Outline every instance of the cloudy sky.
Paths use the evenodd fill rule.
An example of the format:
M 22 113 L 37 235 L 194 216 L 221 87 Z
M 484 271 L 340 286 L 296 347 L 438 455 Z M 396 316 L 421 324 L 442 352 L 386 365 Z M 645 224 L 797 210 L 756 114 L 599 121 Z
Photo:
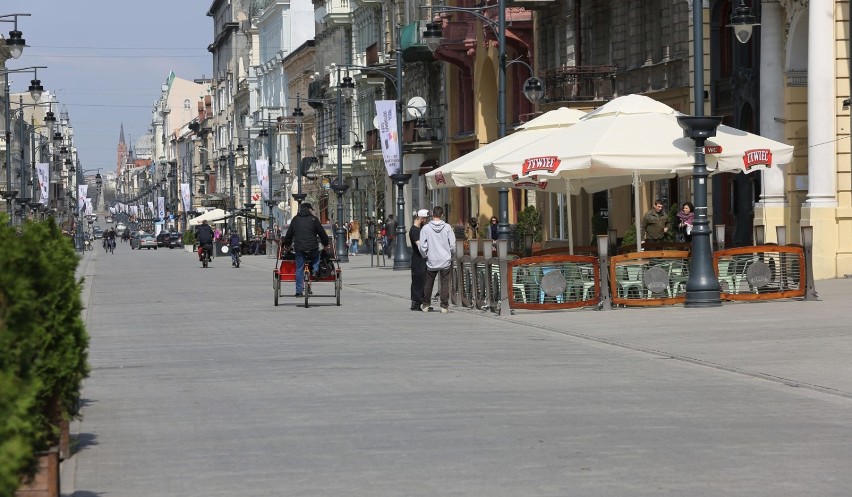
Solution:
M 19 17 L 18 27 L 28 45 L 20 59 L 7 61 L 9 69 L 37 66 L 48 66 L 37 71 L 45 89 L 55 93 L 68 111 L 80 160 L 85 169 L 115 170 L 118 139 L 122 122 L 127 139 L 142 137 L 150 126 L 151 110 L 170 71 L 174 71 L 178 77 L 191 80 L 212 74 L 212 57 L 206 49 L 213 37 L 212 18 L 205 15 L 213 0 L 2 0 L 0 14 L 29 13 L 30 17 Z M 32 73 L 10 74 L 11 92 L 27 91 Z M 13 27 L 13 23 L 1 23 L 0 29 L 5 37 Z

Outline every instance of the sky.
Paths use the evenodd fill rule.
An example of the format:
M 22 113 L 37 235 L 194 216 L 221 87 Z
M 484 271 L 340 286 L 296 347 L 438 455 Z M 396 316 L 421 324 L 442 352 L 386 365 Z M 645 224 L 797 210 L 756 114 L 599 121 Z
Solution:
M 26 13 L 32 16 L 18 18 L 18 30 L 22 32 L 27 46 L 19 59 L 6 61 L 9 69 L 37 66 L 48 66 L 38 70 L 38 77 L 45 89 L 57 94 L 60 103 L 68 112 L 80 161 L 85 170 L 100 168 L 107 171 L 115 171 L 120 128 L 123 122 L 127 144 L 145 134 L 150 126 L 152 107 L 161 94 L 161 87 L 172 70 L 180 78 L 191 80 L 212 74 L 212 56 L 206 49 L 213 39 L 213 19 L 205 15 L 213 0 L 3 0 L 0 4 L 0 15 Z M 13 93 L 26 91 L 34 74 L 10 74 L 10 86 Z M 6 38 L 15 25 L 0 22 L 0 29 Z

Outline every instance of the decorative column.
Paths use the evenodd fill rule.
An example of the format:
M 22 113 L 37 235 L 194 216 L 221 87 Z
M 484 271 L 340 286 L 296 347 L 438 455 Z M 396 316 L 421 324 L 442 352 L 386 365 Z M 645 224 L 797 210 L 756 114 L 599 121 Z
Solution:
M 808 45 L 808 85 L 807 89 L 808 107 L 808 188 L 807 201 L 802 205 L 801 226 L 813 226 L 813 272 L 816 279 L 833 278 L 837 276 L 837 257 L 838 243 L 836 181 L 837 139 L 835 126 L 837 111 L 836 107 L 835 32 L 835 21 L 834 16 L 835 0 L 811 0 L 809 4 Z
M 785 142 L 785 111 L 784 38 L 783 34 L 784 20 L 781 6 L 778 0 L 761 0 L 761 12 L 760 41 L 761 45 L 760 64 L 760 135 L 781 142 Z M 762 190 L 759 202 L 755 207 L 754 219 L 755 223 L 765 225 L 769 233 L 775 233 L 775 226 L 785 226 L 785 209 L 788 205 L 785 194 L 785 174 L 780 168 L 774 168 L 762 171 Z

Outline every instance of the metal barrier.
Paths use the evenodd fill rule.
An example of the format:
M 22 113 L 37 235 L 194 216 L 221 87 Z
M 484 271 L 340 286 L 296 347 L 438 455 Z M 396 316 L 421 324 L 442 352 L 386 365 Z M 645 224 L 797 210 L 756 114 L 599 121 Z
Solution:
M 613 304 L 628 306 L 648 306 L 685 303 L 685 289 L 689 274 L 689 266 L 688 261 L 689 251 L 645 251 L 613 256 L 609 265 L 610 287 Z
M 508 262 L 507 277 L 512 286 L 508 290 L 509 306 L 513 309 L 550 310 L 576 308 L 590 306 L 597 307 L 600 297 L 600 278 L 598 258 L 587 256 L 538 256 L 516 259 Z
M 804 247 L 796 245 L 779 246 L 775 245 L 760 245 L 722 250 L 714 253 L 714 263 L 721 290 L 721 298 L 728 300 L 764 300 L 788 298 L 805 296 L 806 269 Z

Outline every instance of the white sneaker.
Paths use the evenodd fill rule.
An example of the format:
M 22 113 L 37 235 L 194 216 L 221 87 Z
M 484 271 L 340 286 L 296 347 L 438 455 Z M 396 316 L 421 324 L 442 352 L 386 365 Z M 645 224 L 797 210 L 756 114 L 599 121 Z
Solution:
M 446 308 L 442 307 L 440 312 L 444 314 L 448 313 L 448 308 Z
M 429 312 L 429 306 L 424 304 L 421 304 L 420 308 L 422 312 Z

